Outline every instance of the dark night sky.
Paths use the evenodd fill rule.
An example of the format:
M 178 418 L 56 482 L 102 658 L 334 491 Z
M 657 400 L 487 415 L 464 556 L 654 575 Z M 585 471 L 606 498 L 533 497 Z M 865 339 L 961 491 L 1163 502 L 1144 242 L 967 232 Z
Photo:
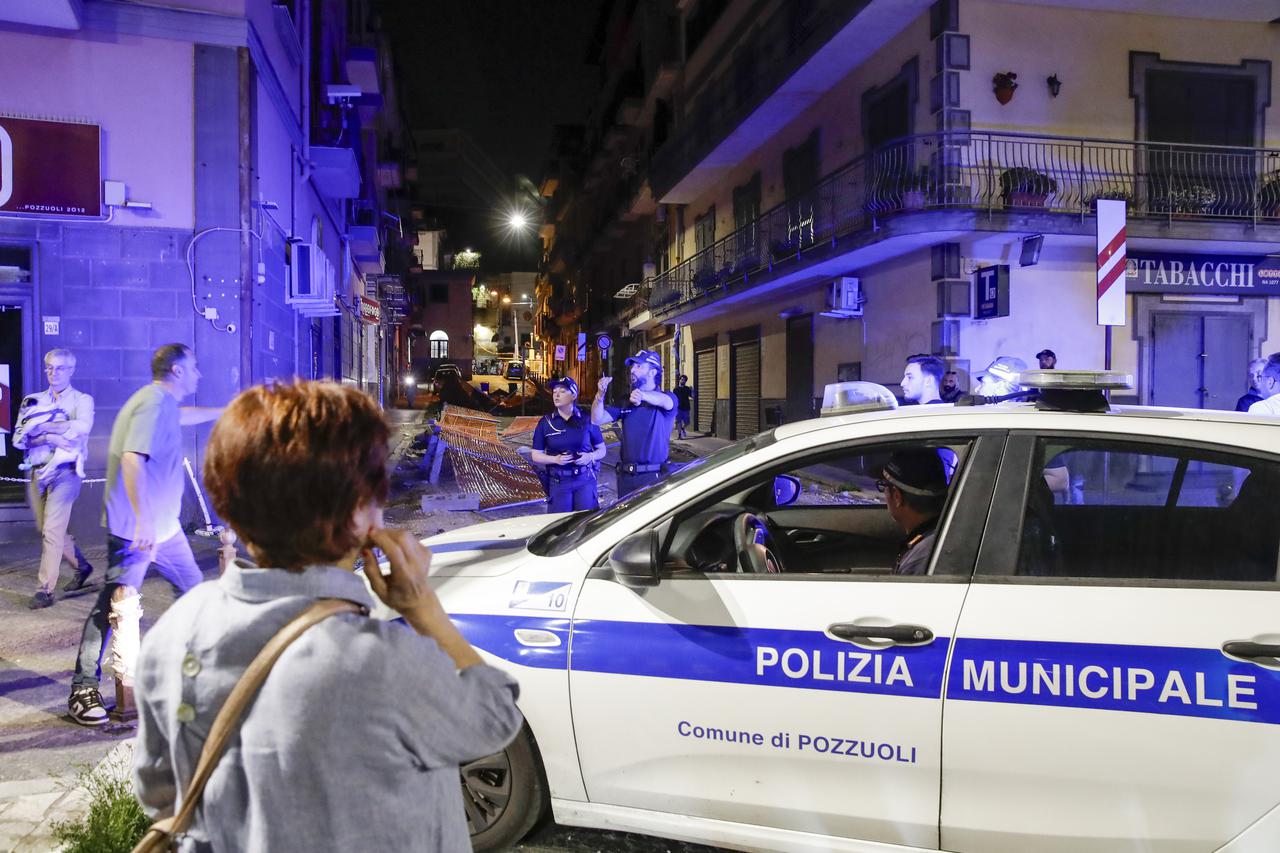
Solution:
M 603 0 L 378 0 L 387 33 L 391 35 L 403 110 L 411 127 L 423 128 L 460 128 L 468 132 L 479 146 L 508 176 L 524 174 L 536 183 L 541 176 L 554 124 L 583 124 L 595 93 L 596 71 L 584 63 Z M 480 243 L 491 242 L 483 232 L 491 229 L 477 210 L 454 215 L 450 235 Z

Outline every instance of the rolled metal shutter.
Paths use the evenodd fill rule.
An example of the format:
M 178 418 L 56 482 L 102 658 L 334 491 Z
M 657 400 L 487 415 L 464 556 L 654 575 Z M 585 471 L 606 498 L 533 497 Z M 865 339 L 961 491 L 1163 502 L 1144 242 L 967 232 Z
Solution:
M 733 376 L 734 386 L 732 394 L 734 411 L 734 439 L 742 438 L 753 435 L 760 431 L 760 400 L 761 348 L 759 340 L 733 345 Z
M 716 349 L 695 352 L 695 378 L 696 412 L 694 428 L 698 431 L 707 433 L 711 432 L 716 400 Z

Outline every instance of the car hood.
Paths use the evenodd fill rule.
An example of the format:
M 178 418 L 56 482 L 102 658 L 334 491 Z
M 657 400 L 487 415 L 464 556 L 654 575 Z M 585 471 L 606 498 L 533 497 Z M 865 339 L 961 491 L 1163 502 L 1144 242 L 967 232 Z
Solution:
M 432 550 L 431 574 L 447 576 L 490 576 L 503 574 L 521 564 L 530 556 L 526 546 L 529 538 L 553 522 L 564 518 L 565 514 L 540 514 L 477 524 L 457 529 L 424 539 L 422 543 Z

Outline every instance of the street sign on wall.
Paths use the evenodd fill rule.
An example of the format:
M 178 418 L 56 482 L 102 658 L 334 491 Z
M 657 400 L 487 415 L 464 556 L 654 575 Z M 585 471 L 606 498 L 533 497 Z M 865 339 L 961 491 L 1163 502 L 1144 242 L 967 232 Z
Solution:
M 367 324 L 376 325 L 381 324 L 382 316 L 381 306 L 379 302 L 364 296 L 359 296 L 359 307 L 360 319 Z
M 1009 303 L 1009 265 L 994 265 L 977 268 L 974 273 L 975 300 L 974 319 L 989 319 L 1008 316 L 1010 312 Z
M 96 217 L 101 215 L 100 129 L 97 125 L 16 118 L 0 116 L 0 213 Z
M 1127 292 L 1204 295 L 1217 294 L 1235 296 L 1280 296 L 1280 257 L 1204 254 L 1185 254 L 1133 252 L 1127 254 L 1126 271 Z
M 554 360 L 560 362 L 567 360 L 566 359 L 566 345 L 555 345 Z

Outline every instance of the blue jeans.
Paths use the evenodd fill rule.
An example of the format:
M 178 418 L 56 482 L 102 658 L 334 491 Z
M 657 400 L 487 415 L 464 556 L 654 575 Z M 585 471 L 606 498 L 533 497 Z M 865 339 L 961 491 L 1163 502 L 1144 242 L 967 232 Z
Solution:
M 619 499 L 623 498 L 643 487 L 661 481 L 664 475 L 661 471 L 630 474 L 618 473 L 617 478 L 617 493 Z
M 548 511 L 554 513 L 584 510 L 595 510 L 599 508 L 599 503 L 596 477 L 588 475 L 578 477 L 559 479 L 552 478 L 548 490 Z
M 111 597 L 118 586 L 126 585 L 140 591 L 150 564 L 153 560 L 162 575 L 181 595 L 204 579 L 195 561 L 190 545 L 184 533 L 180 532 L 156 546 L 154 554 L 129 550 L 131 542 L 112 535 L 108 536 L 108 565 L 105 576 L 106 582 L 98 596 L 84 625 L 72 683 L 74 687 L 97 687 L 101 676 L 100 662 L 110 636 Z

